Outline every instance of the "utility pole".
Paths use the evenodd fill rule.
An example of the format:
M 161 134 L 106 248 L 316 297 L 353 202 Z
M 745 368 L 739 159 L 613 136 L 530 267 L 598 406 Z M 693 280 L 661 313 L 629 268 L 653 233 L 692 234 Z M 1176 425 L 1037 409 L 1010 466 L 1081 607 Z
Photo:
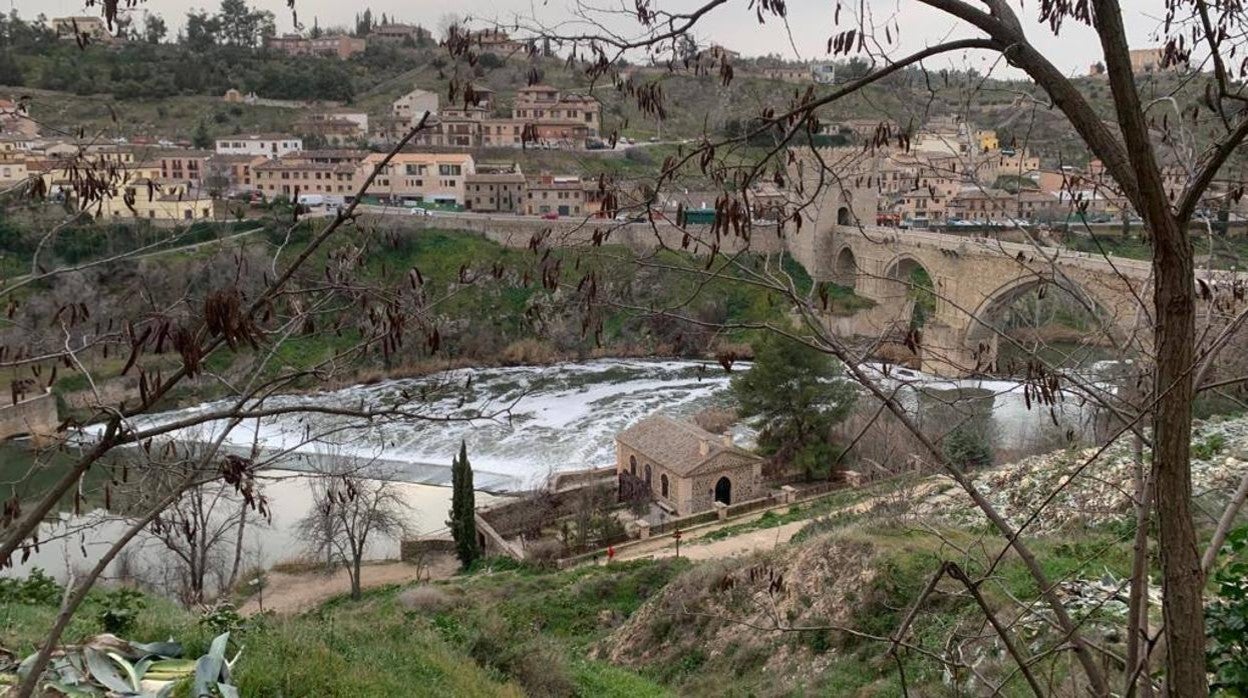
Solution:
M 673 533 L 673 537 L 675 541 L 675 557 L 680 558 L 680 543 L 682 535 L 678 527 Z

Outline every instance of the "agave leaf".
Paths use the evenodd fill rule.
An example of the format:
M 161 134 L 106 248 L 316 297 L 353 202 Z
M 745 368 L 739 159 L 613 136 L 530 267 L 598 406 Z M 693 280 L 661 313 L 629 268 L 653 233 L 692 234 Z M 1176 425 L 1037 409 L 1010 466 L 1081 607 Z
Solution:
M 178 683 L 177 681 L 167 683 L 156 695 L 156 698 L 169 698 Z
M 226 683 L 218 683 L 217 688 L 222 698 L 240 698 L 240 694 L 236 686 Z
M 84 652 L 88 668 L 93 679 L 111 691 L 123 694 L 130 694 L 134 692 L 134 687 L 123 678 L 117 671 L 114 666 L 104 654 L 88 646 Z
M 183 652 L 183 648 L 181 644 L 169 641 L 170 642 L 135 643 L 131 643 L 132 648 L 144 656 L 154 656 L 172 658 L 180 657 Z
M 147 672 L 153 662 L 152 658 L 145 658 L 134 664 L 134 672 L 137 680 L 141 680 L 142 678 Z
M 193 690 L 194 698 L 211 697 L 225 664 L 225 652 L 229 637 L 229 631 L 214 638 L 208 653 L 197 660 Z
M 147 673 L 154 674 L 158 673 L 163 674 L 170 674 L 175 673 L 188 674 L 193 673 L 196 667 L 196 661 L 189 659 L 159 659 L 151 662 L 147 669 Z
M 120 666 L 125 673 L 132 686 L 131 691 L 136 692 L 140 691 L 139 680 L 140 675 L 136 670 L 135 666 L 122 656 L 114 652 L 108 652 L 107 656 Z
M 96 688 L 79 686 L 61 681 L 50 681 L 43 684 L 45 690 L 49 689 L 68 698 L 97 698 L 101 694 Z

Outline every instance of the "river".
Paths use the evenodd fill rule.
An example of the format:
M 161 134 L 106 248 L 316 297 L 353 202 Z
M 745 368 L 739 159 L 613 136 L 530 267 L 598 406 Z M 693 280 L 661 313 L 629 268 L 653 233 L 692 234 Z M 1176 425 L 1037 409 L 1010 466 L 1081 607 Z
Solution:
M 245 452 L 256 442 L 267 454 L 280 454 L 266 473 L 265 492 L 273 503 L 273 523 L 248 535 L 249 565 L 269 566 L 302 554 L 296 523 L 312 506 L 307 477 L 299 475 L 327 456 L 354 458 L 380 465 L 402 484 L 412 533 L 427 534 L 443 530 L 450 499 L 450 463 L 462 440 L 467 446 L 481 503 L 494 493 L 537 486 L 552 472 L 608 465 L 614 462 L 614 435 L 641 418 L 658 410 L 681 418 L 707 407 L 731 404 L 728 388 L 731 376 L 714 362 L 605 359 L 540 367 L 529 366 L 456 370 L 429 377 L 393 380 L 329 391 L 273 398 L 266 405 L 350 406 L 364 408 L 417 403 L 428 417 L 450 416 L 464 421 L 429 419 L 376 420 L 368 425 L 340 415 L 297 413 L 244 422 L 224 436 L 227 446 Z M 909 385 L 901 391 L 902 400 L 918 406 L 920 390 L 974 390 L 984 404 L 998 448 L 1017 448 L 1035 437 L 1048 418 L 1027 408 L 1018 382 L 978 380 L 948 381 L 910 371 L 890 374 Z M 4 573 L 22 575 L 36 564 L 63 577 L 69 569 L 84 568 L 124 526 L 101 510 L 86 515 L 86 521 L 104 523 L 45 545 L 30 560 Z M 1059 428 L 1089 434 L 1089 410 L 1072 400 L 1058 412 Z M 211 403 L 143 418 L 139 426 L 167 423 L 206 413 L 224 403 Z M 221 423 L 172 433 L 179 440 L 203 441 L 220 435 Z M 80 528 L 84 520 L 63 514 L 61 521 L 44 527 L 43 539 Z M 370 558 L 396 557 L 397 541 L 383 539 L 371 548 Z M 136 546 L 139 558 L 152 559 L 162 554 L 150 539 Z M 737 437 L 749 444 L 750 430 L 742 428 Z M 96 432 L 89 426 L 80 437 L 89 442 Z M 472 415 L 493 415 L 489 418 L 468 420 Z M 748 364 L 738 364 L 736 370 L 748 370 Z

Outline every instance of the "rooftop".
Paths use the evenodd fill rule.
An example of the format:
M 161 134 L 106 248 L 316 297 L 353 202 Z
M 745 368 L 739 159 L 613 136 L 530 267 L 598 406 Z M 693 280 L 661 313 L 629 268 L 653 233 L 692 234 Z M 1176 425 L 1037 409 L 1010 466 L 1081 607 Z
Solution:
M 729 468 L 761 460 L 758 456 L 730 443 L 725 443 L 723 437 L 711 433 L 691 423 L 680 421 L 661 415 L 654 415 L 644 419 L 620 433 L 616 440 L 646 455 L 656 463 L 671 470 L 681 476 L 688 476 L 701 469 L 716 469 Z

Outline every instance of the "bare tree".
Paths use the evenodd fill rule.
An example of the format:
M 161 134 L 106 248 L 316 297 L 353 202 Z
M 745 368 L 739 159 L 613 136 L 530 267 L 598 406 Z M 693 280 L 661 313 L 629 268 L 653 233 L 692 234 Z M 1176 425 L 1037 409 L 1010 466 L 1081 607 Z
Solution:
M 372 463 L 362 463 L 338 456 L 323 457 L 320 471 L 312 480 L 313 507 L 300 522 L 299 527 L 309 550 L 318 557 L 324 555 L 329 565 L 342 564 L 348 571 L 352 599 L 360 599 L 362 566 L 370 545 L 380 536 L 399 537 L 408 531 L 407 516 L 409 508 L 390 473 L 385 472 Z

